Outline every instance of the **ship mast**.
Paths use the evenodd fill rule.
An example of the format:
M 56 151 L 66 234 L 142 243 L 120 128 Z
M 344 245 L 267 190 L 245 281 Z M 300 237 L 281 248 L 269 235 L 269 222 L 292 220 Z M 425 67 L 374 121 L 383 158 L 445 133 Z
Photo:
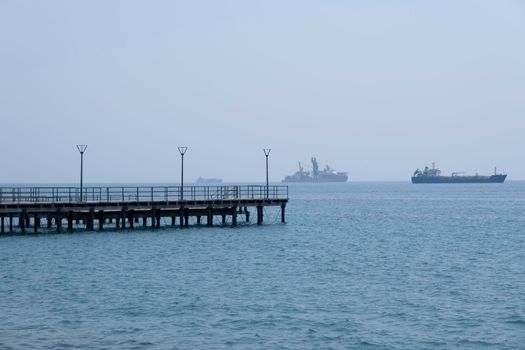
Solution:
M 311 160 L 313 168 L 313 175 L 316 176 L 319 174 L 319 167 L 317 161 L 315 157 L 312 157 Z

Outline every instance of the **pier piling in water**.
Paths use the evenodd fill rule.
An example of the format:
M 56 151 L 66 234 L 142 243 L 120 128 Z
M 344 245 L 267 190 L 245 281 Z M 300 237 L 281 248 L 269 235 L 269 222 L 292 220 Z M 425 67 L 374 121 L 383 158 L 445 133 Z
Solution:
M 103 231 L 105 219 L 104 216 L 104 212 L 103 210 L 99 210 L 98 212 L 98 216 L 99 230 L 102 231 Z
M 232 226 L 236 226 L 237 224 L 237 207 L 235 206 L 233 207 L 232 208 Z
M 57 233 L 61 233 L 62 229 L 62 220 L 61 207 L 58 207 L 56 210 L 55 225 L 56 223 Z
M 213 222 L 212 207 L 210 206 L 208 206 L 207 211 L 207 226 L 209 227 L 213 226 Z

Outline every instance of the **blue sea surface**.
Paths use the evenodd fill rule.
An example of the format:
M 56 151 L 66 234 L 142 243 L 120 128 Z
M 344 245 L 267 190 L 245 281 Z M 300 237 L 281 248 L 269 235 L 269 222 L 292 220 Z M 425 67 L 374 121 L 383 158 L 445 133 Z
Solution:
M 303 184 L 291 186 L 286 224 L 280 224 L 278 210 L 267 209 L 264 226 L 250 225 L 206 227 L 121 230 L 64 234 L 13 235 L 0 238 L 0 349 L 525 349 L 525 182 L 509 182 L 502 185 L 492 184 L 413 185 L 408 183 Z

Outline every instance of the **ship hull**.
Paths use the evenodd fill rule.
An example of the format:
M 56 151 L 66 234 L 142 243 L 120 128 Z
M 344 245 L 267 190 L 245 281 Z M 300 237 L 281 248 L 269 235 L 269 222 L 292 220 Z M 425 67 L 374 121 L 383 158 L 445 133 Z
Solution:
M 347 182 L 348 178 L 348 176 L 343 176 L 337 175 L 339 176 L 321 176 L 317 177 L 297 178 L 287 178 L 281 181 L 284 183 L 332 183 L 337 182 L 335 183 Z
M 491 176 L 415 176 L 411 178 L 412 184 L 436 184 L 459 183 L 503 183 L 505 180 L 507 175 L 493 175 Z

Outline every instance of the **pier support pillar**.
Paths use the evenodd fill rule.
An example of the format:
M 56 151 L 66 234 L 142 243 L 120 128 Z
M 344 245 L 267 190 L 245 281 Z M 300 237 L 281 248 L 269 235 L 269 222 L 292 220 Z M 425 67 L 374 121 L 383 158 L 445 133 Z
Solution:
M 129 210 L 128 215 L 129 219 L 130 229 L 133 229 L 134 227 L 135 218 L 134 215 L 134 210 L 132 209 L 133 210 Z
M 4 215 L 1 215 L 0 218 L 1 222 L 0 227 L 0 233 L 4 233 L 5 232 L 4 221 Z
M 236 226 L 237 224 L 237 207 L 234 206 L 232 209 L 232 226 Z
M 40 217 L 39 219 L 38 214 L 35 213 L 34 216 L 34 233 L 38 233 L 38 229 L 40 225 Z
M 284 223 L 285 223 L 285 211 L 286 205 L 281 205 L 281 222 Z
M 222 214 L 222 224 L 226 224 L 226 215 L 224 214 Z
M 213 207 L 209 206 L 207 208 L 207 226 L 209 227 L 213 226 L 213 215 L 212 208 Z
M 98 218 L 99 230 L 103 232 L 105 219 L 104 216 L 104 212 L 103 210 L 99 210 L 98 213 Z
M 176 222 L 176 218 L 175 216 L 171 216 L 171 226 L 175 226 Z
M 156 212 L 156 227 L 159 228 L 161 223 L 161 214 L 160 209 L 157 209 Z
M 50 229 L 52 225 L 52 217 L 51 215 L 47 215 L 46 218 L 47 228 Z
M 73 230 L 73 215 L 72 211 L 68 211 L 67 215 L 66 215 L 68 226 L 67 230 L 68 232 L 72 232 Z
M 115 218 L 115 222 L 116 228 L 120 228 L 120 218 Z
M 184 208 L 182 205 L 179 209 L 179 220 L 180 220 L 179 224 L 180 228 L 183 228 L 184 226 Z
M 61 233 L 62 231 L 62 212 L 61 208 L 57 208 L 55 221 L 57 232 L 57 233 Z
M 147 225 L 147 216 L 145 216 L 141 219 L 143 219 L 143 226 L 146 227 Z
M 201 216 L 199 215 L 195 218 L 197 218 L 197 224 L 200 225 L 201 223 Z
M 156 226 L 156 209 L 153 207 L 151 210 L 151 224 L 152 228 L 155 228 Z
M 248 208 L 245 208 L 245 212 L 246 222 L 249 222 L 250 220 L 250 212 L 246 209 Z
M 27 221 L 26 219 L 27 215 L 26 209 L 23 209 L 22 213 L 20 215 L 19 219 L 20 227 L 23 235 L 25 232 Z
M 189 226 L 189 209 L 184 209 L 184 226 L 187 227 Z
M 120 215 L 121 221 L 121 227 L 122 229 L 126 229 L 126 208 L 123 208 L 121 211 Z
M 94 208 L 90 208 L 89 211 L 88 217 L 86 225 L 87 230 L 92 231 L 94 230 Z
M 13 231 L 13 215 L 11 212 L 9 215 L 9 232 L 12 233 Z
M 263 223 L 263 207 L 262 205 L 258 205 L 257 208 L 257 224 L 259 224 L 259 225 Z

